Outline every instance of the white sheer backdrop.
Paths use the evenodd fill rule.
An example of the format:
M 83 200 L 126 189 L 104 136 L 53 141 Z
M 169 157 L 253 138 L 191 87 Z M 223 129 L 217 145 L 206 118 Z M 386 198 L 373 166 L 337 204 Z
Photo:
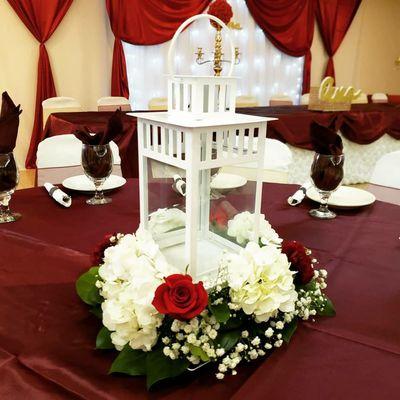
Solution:
M 299 102 L 301 92 L 303 63 L 303 57 L 297 58 L 289 56 L 276 49 L 271 42 L 267 39 L 250 14 L 244 0 L 230 0 L 234 14 L 233 20 L 240 23 L 243 30 L 232 30 L 235 46 L 239 47 L 241 54 L 241 63 L 235 66 L 233 75 L 239 77 L 238 86 L 238 95 L 251 95 L 256 97 L 260 105 L 267 105 L 270 97 L 277 94 L 289 95 L 295 103 Z M 166 62 L 168 49 L 170 41 L 159 45 L 149 46 L 138 46 L 124 43 L 130 94 L 130 100 L 134 109 L 147 109 L 149 100 L 155 97 L 167 97 L 167 91 L 166 77 L 167 71 Z M 198 47 L 202 47 L 208 60 L 212 55 L 215 31 L 206 19 L 195 22 L 181 34 L 176 48 L 175 59 L 176 72 L 182 74 L 209 75 L 213 74 L 211 63 L 201 66 L 196 64 L 194 54 Z M 225 58 L 229 58 L 229 50 L 224 45 Z M 228 69 L 225 63 L 224 71 Z M 225 45 L 228 40 L 224 39 Z

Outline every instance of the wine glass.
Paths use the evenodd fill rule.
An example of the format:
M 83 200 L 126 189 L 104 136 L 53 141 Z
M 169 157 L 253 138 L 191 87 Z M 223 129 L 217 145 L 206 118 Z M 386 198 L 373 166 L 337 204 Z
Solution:
M 315 153 L 313 162 L 311 168 L 311 177 L 315 187 L 321 196 L 320 207 L 317 209 L 313 209 L 309 211 L 311 216 L 322 219 L 332 219 L 336 217 L 335 213 L 328 209 L 328 201 L 331 193 L 337 189 L 342 181 L 344 173 L 343 171 L 344 155 L 327 155 Z
M 19 174 L 17 166 L 12 152 L 0 154 L 0 223 L 4 223 L 13 222 L 17 220 L 21 217 L 21 214 L 11 212 L 9 207 L 9 203 L 17 185 L 19 181 Z
M 113 166 L 113 155 L 109 144 L 101 145 L 93 145 L 83 144 L 82 151 L 82 166 L 87 177 L 92 180 L 95 186 L 95 192 L 94 196 L 86 201 L 87 204 L 92 205 L 99 205 L 111 203 L 111 198 L 105 197 L 103 193 L 102 186 L 107 178 L 110 176 Z

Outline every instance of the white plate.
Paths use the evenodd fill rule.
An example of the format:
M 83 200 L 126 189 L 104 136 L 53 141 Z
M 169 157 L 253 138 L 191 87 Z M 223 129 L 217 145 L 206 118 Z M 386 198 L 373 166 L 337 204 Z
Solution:
M 93 192 L 95 189 L 94 183 L 85 175 L 80 175 L 76 176 L 73 176 L 66 179 L 61 183 L 65 188 L 76 191 L 87 192 Z M 110 175 L 105 182 L 103 186 L 104 191 L 110 190 L 118 188 L 122 186 L 126 183 L 126 179 L 122 177 L 115 175 Z
M 356 188 L 345 186 L 340 186 L 339 189 L 332 193 L 328 202 L 328 206 L 339 208 L 356 208 L 365 206 L 370 205 L 374 203 L 376 199 L 374 195 L 368 191 Z M 310 187 L 306 193 L 307 197 L 314 201 L 319 202 L 320 200 L 320 195 L 314 187 Z
M 239 175 L 232 174 L 226 173 L 218 173 L 211 181 L 210 186 L 212 189 L 219 190 L 229 190 L 241 187 L 243 186 L 247 183 L 247 179 Z

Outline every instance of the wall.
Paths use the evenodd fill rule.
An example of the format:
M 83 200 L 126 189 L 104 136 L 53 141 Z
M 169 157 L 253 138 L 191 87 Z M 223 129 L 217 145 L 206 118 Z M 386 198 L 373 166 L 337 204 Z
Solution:
M 345 37 L 334 58 L 336 77 L 337 83 L 341 85 L 351 85 L 362 89 L 365 93 L 386 92 L 400 94 L 400 68 L 395 66 L 394 61 L 400 54 L 400 0 L 363 0 L 359 9 Z M 326 66 L 327 58 L 319 31 L 316 27 L 312 49 L 312 71 L 311 82 L 314 86 L 319 84 Z
M 56 88 L 58 95 L 69 96 L 77 98 L 85 110 L 96 110 L 96 100 L 102 96 L 109 95 L 112 53 L 113 42 L 114 38 L 110 30 L 103 0 L 74 0 L 69 10 L 55 32 L 46 44 L 49 55 Z M 23 168 L 32 130 L 34 113 L 38 51 L 38 42 L 25 27 L 6 0 L 0 0 L 0 91 L 7 90 L 14 100 L 22 105 L 23 111 L 21 115 L 19 134 L 15 151 L 19 165 Z
M 95 110 L 97 98 L 109 94 L 113 39 L 107 18 L 104 0 L 74 0 L 64 19 L 47 44 L 58 95 L 71 96 L 79 99 L 85 109 Z M 363 0 L 357 15 L 334 59 L 335 63 L 337 82 L 342 85 L 353 85 L 369 93 L 379 91 L 400 94 L 400 69 L 395 68 L 394 61 L 400 54 L 400 0 Z M 0 90 L 8 90 L 17 103 L 21 103 L 24 110 L 22 115 L 16 153 L 20 166 L 24 165 L 33 123 L 38 51 L 38 44 L 13 11 L 6 0 L 0 0 Z M 312 84 L 318 85 L 324 71 L 327 59 L 319 33 L 316 29 L 313 45 Z

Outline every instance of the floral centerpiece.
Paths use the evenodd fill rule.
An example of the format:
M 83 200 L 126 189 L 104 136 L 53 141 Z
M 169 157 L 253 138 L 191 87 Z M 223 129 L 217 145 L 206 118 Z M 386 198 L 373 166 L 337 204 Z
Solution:
M 259 243 L 252 241 L 251 226 L 245 222 L 250 219 L 246 213 L 242 213 L 227 222 L 227 235 L 233 237 L 244 246 L 239 253 L 226 252 L 222 255 L 217 280 L 204 286 L 202 282 L 194 282 L 190 275 L 183 274 L 167 263 L 150 233 L 140 228 L 135 234 L 109 234 L 94 252 L 96 266 L 91 268 L 79 278 L 76 285 L 78 294 L 83 301 L 92 307 L 92 312 L 101 319 L 103 325 L 96 339 L 96 347 L 100 349 L 114 349 L 119 352 L 110 369 L 109 373 L 122 373 L 134 376 L 146 376 L 148 389 L 160 381 L 192 371 L 206 364 L 215 364 L 214 371 L 217 379 L 223 379 L 226 374 L 237 375 L 238 364 L 264 357 L 290 340 L 300 320 L 315 320 L 316 316 L 331 316 L 335 314 L 333 305 L 325 294 L 327 271 L 316 268 L 317 261 L 311 256 L 311 252 L 298 242 L 281 240 L 266 220 L 261 221 L 261 238 Z

